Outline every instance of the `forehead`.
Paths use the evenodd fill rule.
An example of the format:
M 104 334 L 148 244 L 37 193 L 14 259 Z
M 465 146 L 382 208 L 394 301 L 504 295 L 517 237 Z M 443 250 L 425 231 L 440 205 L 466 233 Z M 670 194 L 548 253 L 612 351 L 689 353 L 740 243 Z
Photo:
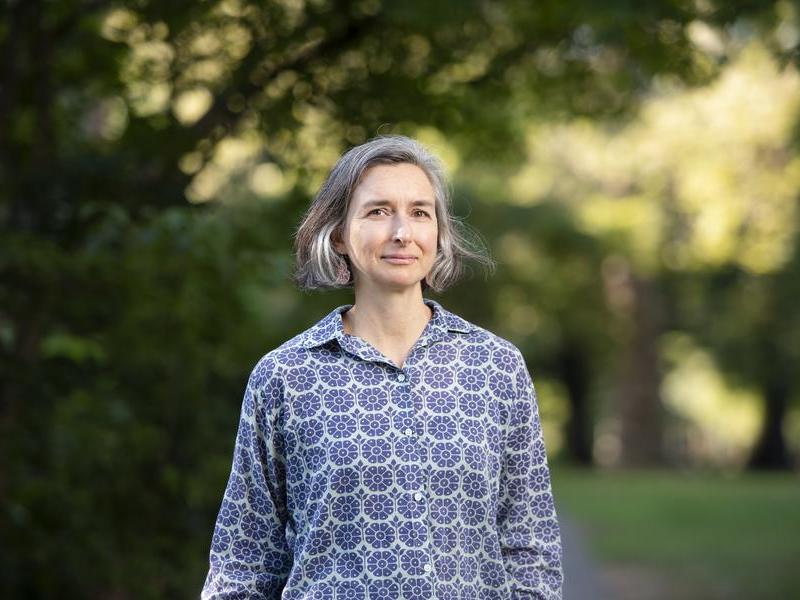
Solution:
M 352 202 L 360 203 L 372 200 L 420 200 L 425 199 L 433 202 L 435 198 L 434 190 L 428 177 L 423 169 L 415 165 L 407 163 L 389 164 L 382 164 L 374 165 L 364 171 L 352 195 Z

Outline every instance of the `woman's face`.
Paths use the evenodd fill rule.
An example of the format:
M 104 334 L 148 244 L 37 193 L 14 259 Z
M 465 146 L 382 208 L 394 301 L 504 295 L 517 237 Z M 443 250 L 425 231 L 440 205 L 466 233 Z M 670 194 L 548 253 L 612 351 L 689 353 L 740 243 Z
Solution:
M 376 165 L 366 171 L 352 196 L 341 240 L 334 240 L 334 247 L 338 252 L 348 255 L 356 287 L 384 288 L 398 291 L 418 285 L 429 272 L 436 258 L 438 234 L 434 191 L 424 171 L 415 165 L 400 163 L 389 165 Z

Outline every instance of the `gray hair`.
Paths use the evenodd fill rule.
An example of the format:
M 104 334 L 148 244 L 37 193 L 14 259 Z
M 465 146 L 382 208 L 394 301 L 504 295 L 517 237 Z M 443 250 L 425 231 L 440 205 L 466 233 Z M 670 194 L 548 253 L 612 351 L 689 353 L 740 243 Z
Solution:
M 366 171 L 373 165 L 407 163 L 417 166 L 425 172 L 433 188 L 438 226 L 438 244 L 437 255 L 430 271 L 422 283 L 423 292 L 427 286 L 440 293 L 458 281 L 464 273 L 464 260 L 474 260 L 492 272 L 495 264 L 489 256 L 479 234 L 452 214 L 450 190 L 443 165 L 437 157 L 416 140 L 401 135 L 382 135 L 348 150 L 336 163 L 316 195 L 295 234 L 295 250 L 296 262 L 292 280 L 302 290 L 332 289 L 353 286 L 353 278 L 348 258 L 335 251 L 331 235 L 343 228 L 352 195 Z M 349 282 L 343 284 L 336 280 L 343 264 L 351 271 Z

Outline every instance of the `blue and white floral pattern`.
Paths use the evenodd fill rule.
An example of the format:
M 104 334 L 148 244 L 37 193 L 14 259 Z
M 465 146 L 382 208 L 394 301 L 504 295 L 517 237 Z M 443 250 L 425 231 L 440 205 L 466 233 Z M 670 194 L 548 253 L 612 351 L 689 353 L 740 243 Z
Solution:
M 209 570 L 202 593 L 202 600 L 260 598 L 268 600 L 433 600 L 559 600 L 562 596 L 562 549 L 534 386 L 522 355 L 513 344 L 445 310 L 436 300 L 424 299 L 434 313 L 401 368 L 363 339 L 344 333 L 341 315 L 350 305 L 339 306 L 313 326 L 261 358 L 253 369 L 244 394 L 231 471 L 212 538 Z

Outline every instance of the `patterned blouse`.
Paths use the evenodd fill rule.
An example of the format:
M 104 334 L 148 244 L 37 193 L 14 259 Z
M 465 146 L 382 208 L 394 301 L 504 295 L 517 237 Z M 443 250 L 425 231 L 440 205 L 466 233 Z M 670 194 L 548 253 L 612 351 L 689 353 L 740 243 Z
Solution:
M 434 313 L 401 368 L 363 339 L 344 333 L 342 315 L 352 305 L 341 305 L 307 330 L 262 357 L 252 370 L 244 396 L 230 475 L 215 526 L 202 599 L 351 600 L 562 599 L 562 546 L 534 388 L 522 354 L 512 343 L 445 310 L 438 302 L 425 298 Z

